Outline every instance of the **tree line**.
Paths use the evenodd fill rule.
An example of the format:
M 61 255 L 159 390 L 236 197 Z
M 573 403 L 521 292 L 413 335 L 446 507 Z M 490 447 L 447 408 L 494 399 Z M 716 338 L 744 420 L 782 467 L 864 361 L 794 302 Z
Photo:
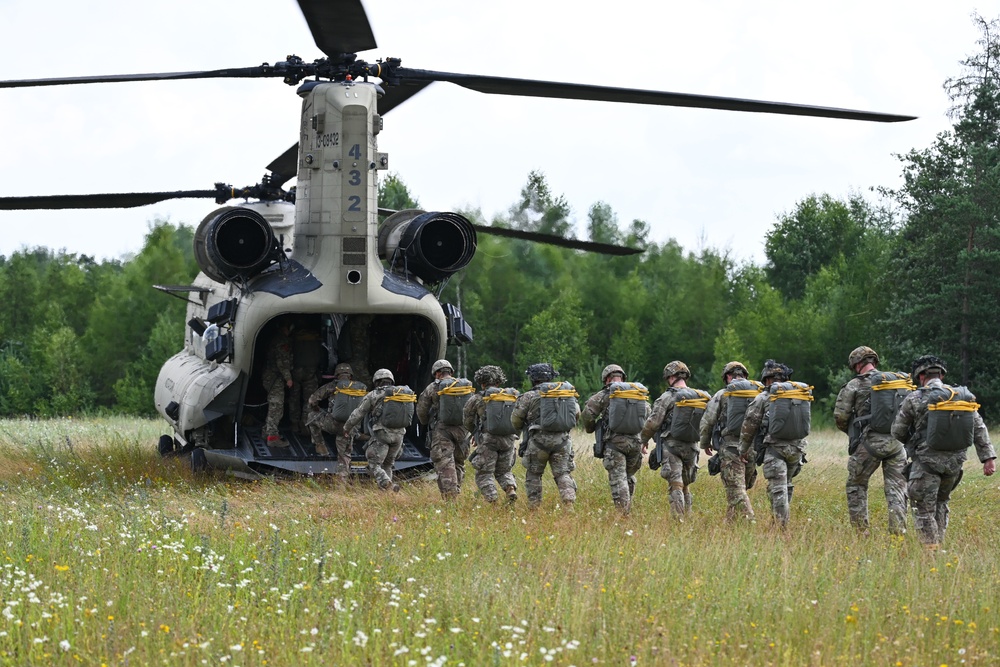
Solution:
M 846 356 L 856 345 L 870 345 L 881 354 L 884 368 L 907 370 L 913 357 L 935 353 L 949 364 L 948 382 L 971 386 L 989 419 L 1000 406 L 1000 338 L 992 330 L 1000 284 L 1000 176 L 1000 21 L 975 17 L 983 35 L 955 78 L 946 81 L 952 126 L 929 146 L 900 155 L 903 183 L 899 190 L 878 189 L 878 196 L 817 194 L 804 198 L 777 219 L 764 238 L 765 263 L 738 262 L 724 249 L 685 250 L 674 241 L 652 242 L 647 221 L 620 222 L 610 204 L 598 201 L 587 210 L 584 238 L 645 248 L 637 257 L 610 257 L 485 235 L 470 266 L 447 283 L 441 299 L 460 305 L 475 334 L 475 343 L 448 353 L 464 375 L 489 362 L 501 365 L 517 385 L 531 362 L 550 361 L 584 393 L 598 389 L 600 368 L 614 361 L 633 378 L 657 390 L 665 362 L 680 358 L 692 369 L 693 385 L 716 390 L 724 363 L 740 359 L 755 373 L 769 357 L 793 366 L 796 378 L 815 386 L 818 414 L 828 415 L 838 389 L 850 376 Z M 151 284 L 188 283 L 197 273 L 190 226 L 156 222 L 135 257 L 108 261 L 40 248 L 18 251 L 0 261 L 0 416 L 73 414 L 96 410 L 152 414 L 152 388 L 161 365 L 183 342 L 184 302 L 152 289 Z M 550 189 L 542 172 L 532 172 L 510 210 L 487 221 L 479 211 L 462 211 L 479 223 L 569 236 L 576 232 L 570 203 Z M 417 207 L 418 202 L 397 175 L 380 185 L 380 205 L 389 208 Z

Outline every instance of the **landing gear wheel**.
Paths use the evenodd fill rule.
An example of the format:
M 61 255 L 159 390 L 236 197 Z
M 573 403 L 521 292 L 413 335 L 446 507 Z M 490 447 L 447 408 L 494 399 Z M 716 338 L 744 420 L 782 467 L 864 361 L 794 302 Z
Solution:
M 203 448 L 197 447 L 191 452 L 191 461 L 192 473 L 199 474 L 205 473 L 208 469 L 207 457 L 206 457 Z
M 159 440 L 158 445 L 158 451 L 161 456 L 165 457 L 171 454 L 175 451 L 175 442 L 172 436 L 166 435 L 162 435 Z

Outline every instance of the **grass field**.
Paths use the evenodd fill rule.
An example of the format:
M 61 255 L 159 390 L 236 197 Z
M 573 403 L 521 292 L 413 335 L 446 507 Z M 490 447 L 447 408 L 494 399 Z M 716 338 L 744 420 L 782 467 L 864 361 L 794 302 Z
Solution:
M 901 538 L 888 535 L 881 483 L 876 476 L 871 491 L 873 534 L 863 539 L 848 525 L 844 495 L 846 443 L 841 435 L 823 431 L 810 438 L 810 462 L 797 480 L 791 523 L 784 533 L 771 527 L 763 479 L 751 492 L 757 524 L 723 525 L 724 495 L 718 478 L 698 475 L 693 516 L 681 524 L 669 518 L 666 483 L 648 468 L 641 471 L 632 515 L 623 519 L 613 510 L 604 471 L 581 433 L 577 439 L 578 503 L 570 510 L 559 506 L 555 485 L 547 478 L 542 508 L 493 506 L 481 501 L 469 475 L 460 499 L 443 505 L 434 482 L 407 482 L 399 494 L 384 494 L 363 483 L 344 490 L 326 479 L 250 482 L 193 477 L 181 460 L 160 461 L 154 446 L 163 426 L 150 420 L 0 421 L 0 664 L 21 665 L 545 665 L 1000 665 L 1000 553 L 995 527 L 999 483 L 972 461 L 952 503 L 952 522 L 943 552 L 926 553 L 912 532 Z

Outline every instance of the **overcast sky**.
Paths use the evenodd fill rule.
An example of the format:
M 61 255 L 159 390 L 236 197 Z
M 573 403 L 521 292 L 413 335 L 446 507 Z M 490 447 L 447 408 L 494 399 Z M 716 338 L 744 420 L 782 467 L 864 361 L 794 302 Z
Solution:
M 365 3 L 379 47 L 362 58 L 400 57 L 408 67 L 718 95 L 917 115 L 918 121 L 890 124 L 588 102 L 489 96 L 437 83 L 386 116 L 378 147 L 426 210 L 479 207 L 488 219 L 514 203 L 530 169 L 544 170 L 554 193 L 566 195 L 583 237 L 588 209 L 596 201 L 608 202 L 624 224 L 638 217 L 651 224 L 655 242 L 674 238 L 691 251 L 705 245 L 730 250 L 739 258 L 763 261 L 763 237 L 777 216 L 811 193 L 846 194 L 900 183 L 900 162 L 892 154 L 928 146 L 949 125 L 942 83 L 975 48 L 979 33 L 970 16 L 980 6 L 966 0 L 846 1 L 835 3 L 720 0 L 705 2 L 622 1 L 618 2 L 369 0 Z M 257 183 L 267 164 L 297 140 L 299 98 L 279 80 L 207 80 L 0 90 L 0 196 L 202 189 L 220 180 L 239 186 Z M 166 2 L 0 0 L 4 36 L 0 43 L 0 79 L 197 70 L 274 63 L 292 52 L 310 61 L 320 56 L 294 0 L 174 0 Z M 196 224 L 214 206 L 204 201 L 179 201 L 120 211 L 0 212 L 0 255 L 35 244 L 108 258 L 139 250 L 150 219 Z

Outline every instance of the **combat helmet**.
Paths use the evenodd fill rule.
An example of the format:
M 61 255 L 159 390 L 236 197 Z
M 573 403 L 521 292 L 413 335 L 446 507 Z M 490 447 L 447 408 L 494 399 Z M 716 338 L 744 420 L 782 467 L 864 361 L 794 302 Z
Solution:
M 450 373 L 454 373 L 454 369 L 448 360 L 444 359 L 441 359 L 434 362 L 431 369 L 432 374 L 435 374 L 440 371 L 447 371 Z
M 551 363 L 539 363 L 530 365 L 525 372 L 532 382 L 536 384 L 542 382 L 552 381 L 558 374 Z
M 394 377 L 391 371 L 384 368 L 379 369 L 373 374 L 372 379 L 373 383 L 377 385 L 380 381 L 387 381 L 391 384 L 394 383 Z
M 663 379 L 665 380 L 673 376 L 679 377 L 685 379 L 690 377 L 690 371 L 687 365 L 680 361 L 676 360 L 669 363 L 664 367 L 663 374 Z
M 933 368 L 939 368 L 942 375 L 946 374 L 947 370 L 942 360 L 936 356 L 932 355 L 924 355 L 913 361 L 911 377 L 915 378 Z
M 872 348 L 865 346 L 859 346 L 850 353 L 848 361 L 848 365 L 851 370 L 855 370 L 856 365 L 870 358 L 874 361 L 870 362 L 875 366 L 878 366 L 879 362 L 879 356 Z
M 785 381 L 789 380 L 794 370 L 787 365 L 777 362 L 771 358 L 765 361 L 764 366 L 761 372 L 760 380 L 763 381 L 768 378 L 773 378 L 777 381 Z
M 738 361 L 732 361 L 726 364 L 722 372 L 722 382 L 725 383 L 727 382 L 726 376 L 731 374 L 738 370 L 742 372 L 744 378 L 749 377 L 749 372 L 745 365 Z
M 607 384 L 607 379 L 611 374 L 617 373 L 621 375 L 623 381 L 628 379 L 622 367 L 616 364 L 610 364 L 604 368 L 601 375 L 601 380 L 603 384 Z
M 499 366 L 493 365 L 484 365 L 475 372 L 474 377 L 474 381 L 481 386 L 491 386 L 498 387 L 503 385 L 506 381 L 506 377 L 503 371 Z
M 349 363 L 338 363 L 335 367 L 334 372 L 334 376 L 338 377 L 341 375 L 347 375 L 353 378 L 353 370 Z

